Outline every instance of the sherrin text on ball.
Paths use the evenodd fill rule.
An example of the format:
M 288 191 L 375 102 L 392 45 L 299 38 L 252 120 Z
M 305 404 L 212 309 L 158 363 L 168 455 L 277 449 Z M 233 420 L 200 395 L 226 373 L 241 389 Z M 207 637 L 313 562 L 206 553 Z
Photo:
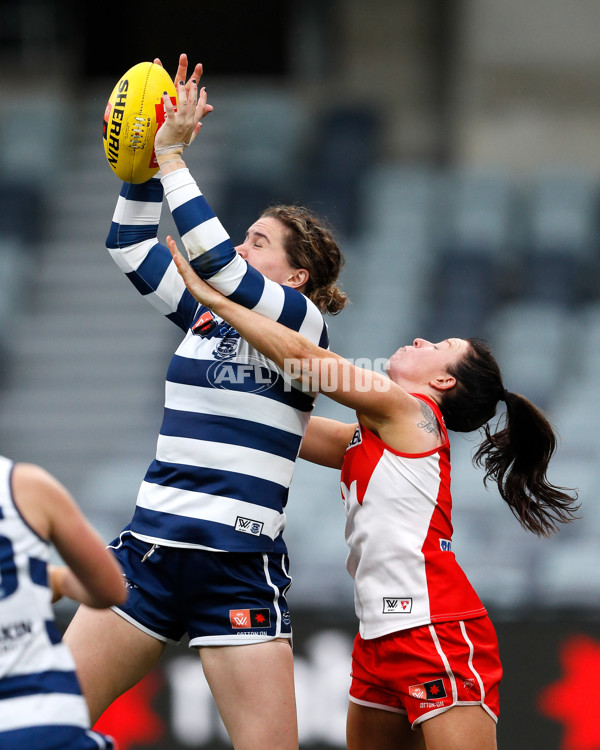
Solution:
M 159 168 L 154 152 L 154 138 L 157 130 L 164 121 L 163 92 L 167 92 L 175 106 L 177 105 L 176 92 L 173 82 L 166 71 L 159 65 L 149 62 L 142 62 L 132 67 L 119 79 L 108 100 L 104 114 L 103 133 L 103 140 L 106 157 L 111 168 L 121 180 L 131 183 L 142 183 L 154 176 Z

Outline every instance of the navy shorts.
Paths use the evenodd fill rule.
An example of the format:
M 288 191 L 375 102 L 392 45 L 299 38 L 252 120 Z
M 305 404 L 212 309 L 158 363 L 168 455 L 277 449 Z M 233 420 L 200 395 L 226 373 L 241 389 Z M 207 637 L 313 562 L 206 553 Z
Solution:
M 123 569 L 128 591 L 128 602 L 112 609 L 142 630 L 160 640 L 179 642 L 187 632 L 190 647 L 246 644 L 263 642 L 277 638 L 292 638 L 290 612 L 285 596 L 291 582 L 286 554 L 223 552 L 153 545 L 135 538 L 127 528 L 109 545 Z

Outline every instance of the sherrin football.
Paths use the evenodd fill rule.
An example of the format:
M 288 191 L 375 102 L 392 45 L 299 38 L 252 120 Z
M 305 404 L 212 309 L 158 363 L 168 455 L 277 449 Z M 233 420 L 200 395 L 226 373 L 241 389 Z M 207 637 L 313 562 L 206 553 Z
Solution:
M 111 168 L 121 180 L 131 183 L 142 183 L 154 176 L 159 168 L 154 152 L 154 137 L 158 128 L 164 121 L 163 92 L 167 91 L 175 107 L 177 104 L 175 87 L 167 72 L 159 65 L 149 62 L 142 62 L 132 67 L 119 79 L 110 96 L 105 109 L 103 128 L 103 140 L 106 157 Z

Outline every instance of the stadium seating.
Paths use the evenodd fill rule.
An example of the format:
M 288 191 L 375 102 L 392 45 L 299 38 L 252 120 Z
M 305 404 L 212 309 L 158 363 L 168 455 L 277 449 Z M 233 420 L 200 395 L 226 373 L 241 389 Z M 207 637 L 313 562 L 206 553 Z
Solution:
M 594 429 L 600 398 L 596 375 L 600 365 L 599 176 L 556 167 L 531 175 L 512 175 L 500 169 L 448 168 L 385 161 L 380 150 L 380 122 L 368 111 L 359 115 L 332 105 L 321 117 L 310 118 L 298 97 L 267 86 L 246 95 L 237 86 L 214 97 L 221 114 L 207 122 L 189 158 L 190 168 L 235 239 L 270 200 L 310 202 L 335 223 L 347 260 L 341 279 L 352 303 L 329 323 L 332 347 L 346 356 L 381 362 L 397 348 L 418 336 L 435 339 L 451 335 L 475 335 L 488 339 L 497 354 L 508 388 L 525 394 L 547 411 L 561 438 L 550 478 L 557 483 L 580 487 L 583 520 L 566 527 L 555 540 L 540 540 L 522 530 L 494 489 L 483 487 L 483 472 L 470 464 L 475 437 L 452 436 L 455 525 L 454 550 L 488 606 L 508 611 L 522 605 L 588 604 L 600 583 L 594 575 L 600 519 L 595 494 L 595 471 L 600 455 Z M 103 245 L 119 185 L 105 164 L 99 134 L 101 92 L 81 102 L 79 125 L 60 173 L 49 185 L 53 161 L 47 154 L 40 160 L 42 180 L 16 183 L 14 171 L 0 178 L 0 305 L 4 370 L 0 385 L 0 436 L 5 454 L 42 463 L 68 484 L 107 537 L 130 519 L 137 483 L 152 455 L 159 424 L 164 373 L 178 334 L 146 308 L 108 257 Z M 335 472 L 299 464 L 287 509 L 295 600 L 326 606 L 349 596 L 349 580 L 344 570 L 344 517 Z M 321 396 L 316 413 L 351 422 L 353 414 Z M 169 215 L 164 216 L 161 234 L 174 230 Z M 7 154 L 7 132 L 0 130 L 0 149 Z M 315 576 L 322 587 L 316 603 Z M 50 143 L 57 131 L 49 126 Z
M 525 259 L 520 287 L 528 298 L 544 303 L 549 302 L 567 307 L 575 306 L 593 292 L 597 268 L 599 239 L 598 228 L 598 185 L 595 175 L 588 172 L 554 168 L 538 172 L 531 181 L 529 187 L 529 218 L 523 250 Z

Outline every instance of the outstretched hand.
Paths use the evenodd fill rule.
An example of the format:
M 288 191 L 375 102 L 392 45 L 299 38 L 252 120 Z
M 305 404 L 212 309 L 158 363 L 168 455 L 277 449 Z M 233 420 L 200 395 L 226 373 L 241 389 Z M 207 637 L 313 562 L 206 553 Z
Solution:
M 155 151 L 157 156 L 167 153 L 174 153 L 182 154 L 184 149 L 191 143 L 201 128 L 201 119 L 214 110 L 211 104 L 207 104 L 207 92 L 203 86 L 198 92 L 198 84 L 203 72 L 203 66 L 198 63 L 188 81 L 186 83 L 187 67 L 187 55 L 181 53 L 177 72 L 173 81 L 177 90 L 178 105 L 176 110 L 167 93 L 163 94 L 163 104 L 165 112 L 165 122 L 158 130 L 155 137 Z M 155 57 L 154 63 L 162 66 L 160 59 Z
M 174 261 L 176 267 L 188 290 L 197 301 L 216 312 L 216 307 L 218 307 L 220 302 L 226 299 L 222 294 L 200 278 L 180 252 L 172 236 L 167 235 L 166 242 Z

